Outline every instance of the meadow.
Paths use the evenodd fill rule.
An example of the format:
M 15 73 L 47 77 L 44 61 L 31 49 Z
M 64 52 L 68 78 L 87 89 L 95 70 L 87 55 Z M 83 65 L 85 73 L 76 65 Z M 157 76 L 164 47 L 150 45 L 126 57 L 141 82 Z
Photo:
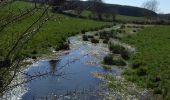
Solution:
M 131 67 L 128 68 L 124 73 L 125 77 L 129 80 L 138 84 L 138 85 L 143 87 L 146 88 L 152 89 L 154 94 L 161 95 L 165 100 L 169 100 L 170 98 L 170 52 L 170 44 L 169 46 L 170 40 L 170 26 L 151 26 L 153 27 L 148 27 L 129 37 L 125 37 L 123 40 L 127 43 L 130 44 L 136 48 L 136 53 L 131 56 L 131 63 L 132 61 Z
M 119 21 L 127 22 L 136 21 L 145 21 L 148 20 L 144 17 L 141 17 L 129 16 L 124 15 L 116 14 L 115 19 Z M 87 17 L 92 16 L 92 12 L 85 10 L 87 11 L 83 11 L 81 15 Z M 112 20 L 112 19 L 111 15 L 109 19 Z M 109 16 L 105 15 L 107 16 L 106 19 L 108 19 Z M 105 17 L 103 17 L 104 18 L 105 20 Z
M 96 21 L 92 20 L 76 18 L 71 17 L 67 16 L 61 14 L 53 13 L 49 10 L 48 15 L 51 16 L 52 16 L 34 36 L 25 44 L 22 50 L 22 54 L 26 56 L 39 55 L 49 53 L 51 48 L 54 48 L 58 46 L 58 44 L 64 41 L 70 36 L 80 33 L 83 30 L 88 30 L 101 27 L 106 25 L 110 25 L 112 23 Z M 4 56 L 12 46 L 15 41 L 17 40 L 21 33 L 22 33 L 35 21 L 39 18 L 43 11 L 43 8 L 38 8 L 37 11 L 30 16 L 29 15 L 21 20 L 14 23 L 9 24 L 7 28 L 6 26 L 2 31 L 0 31 L 1 38 L 0 36 L 0 56 Z M 11 14 L 15 15 L 19 14 L 22 11 L 26 11 L 24 10 L 29 9 L 34 7 L 34 3 L 29 3 L 18 1 L 16 1 L 11 4 L 8 5 L 2 9 L 0 9 L 0 19 L 2 19 L 9 15 L 11 10 L 9 9 L 12 9 L 13 13 Z

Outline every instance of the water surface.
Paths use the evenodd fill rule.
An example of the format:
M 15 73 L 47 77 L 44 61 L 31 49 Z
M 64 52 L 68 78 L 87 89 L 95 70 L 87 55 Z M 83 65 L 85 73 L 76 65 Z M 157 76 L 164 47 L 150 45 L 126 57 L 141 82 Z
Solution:
M 29 80 L 29 76 L 35 76 L 40 74 L 44 74 L 44 75 L 37 77 L 36 77 L 32 80 L 24 85 L 21 89 L 26 91 L 21 95 L 20 99 L 24 100 L 30 100 L 39 98 L 44 99 L 52 95 L 55 96 L 59 96 L 68 94 L 71 91 L 77 91 L 88 90 L 92 91 L 98 88 L 102 82 L 100 79 L 93 77 L 92 73 L 99 72 L 103 73 L 107 73 L 107 71 L 102 68 L 101 63 L 102 60 L 104 56 L 108 54 L 109 52 L 107 45 L 101 44 L 92 44 L 88 42 L 82 42 L 81 40 L 81 36 L 75 36 L 77 37 L 72 37 L 68 40 L 70 40 L 70 45 L 71 49 L 69 50 L 67 54 L 63 55 L 60 59 L 52 59 L 42 60 L 38 61 L 31 65 L 26 69 L 23 72 L 27 74 L 23 76 L 25 77 L 24 78 Z M 120 73 L 119 69 L 114 68 L 112 72 L 115 75 L 119 75 Z M 91 98 L 92 100 L 97 98 Z

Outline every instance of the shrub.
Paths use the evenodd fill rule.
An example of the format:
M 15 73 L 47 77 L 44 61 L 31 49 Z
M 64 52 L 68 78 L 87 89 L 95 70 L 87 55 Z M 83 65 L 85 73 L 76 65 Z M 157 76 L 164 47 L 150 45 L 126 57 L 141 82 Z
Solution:
M 96 33 L 95 36 L 98 36 L 100 34 Z
M 141 25 L 141 29 L 144 29 L 146 27 L 142 26 Z
M 87 35 L 83 35 L 82 37 L 83 41 L 88 41 L 88 36 Z
M 140 60 L 134 60 L 132 63 L 132 68 L 135 69 L 139 68 L 141 66 L 145 66 L 145 63 Z
M 154 89 L 154 88 L 158 88 L 159 86 L 159 84 L 158 83 L 154 83 L 150 81 L 148 82 L 147 83 L 147 88 Z
M 0 68 L 9 67 L 10 67 L 11 63 L 11 60 L 9 59 L 5 59 L 7 60 L 0 60 Z
M 128 50 L 125 50 L 121 51 L 121 57 L 126 60 L 129 60 L 130 56 L 130 54 Z
M 90 35 L 88 35 L 88 38 L 94 38 L 94 36 Z
M 153 80 L 153 82 L 157 82 L 161 81 L 161 78 L 158 76 L 156 76 Z
M 60 43 L 55 49 L 56 51 L 63 50 L 69 50 L 69 44 L 67 43 Z
M 127 26 L 123 25 L 120 25 L 122 26 L 119 28 L 123 29 Z
M 134 62 L 133 61 L 132 68 L 134 69 L 139 68 L 141 64 L 139 63 L 141 62 L 136 62 L 138 61 Z
M 32 56 L 32 59 L 37 59 L 37 57 L 36 56 Z
M 102 39 L 106 38 L 107 34 L 106 31 L 101 32 L 99 34 L 99 38 Z
M 86 33 L 86 30 L 82 30 L 81 33 L 84 34 Z
M 122 46 L 117 44 L 110 44 L 109 46 L 109 50 L 116 54 L 122 54 L 120 55 L 125 56 L 126 59 L 126 56 L 130 53 L 126 53 L 128 52 L 125 47 Z
M 113 61 L 113 58 L 111 54 L 110 54 L 104 57 L 104 64 L 108 65 L 112 65 Z
M 114 38 L 117 33 L 116 30 L 112 30 L 110 31 L 104 31 L 99 33 L 99 38 L 101 39 L 105 39 Z
M 145 68 L 141 68 L 137 69 L 137 75 L 140 76 L 145 76 L 147 73 L 147 69 Z
M 30 53 L 32 54 L 36 54 L 39 53 L 35 50 L 34 50 Z
M 113 65 L 121 66 L 125 66 L 126 64 L 126 63 L 123 59 L 119 58 L 114 58 L 112 64 Z
M 111 66 L 107 66 L 103 65 L 103 67 L 102 65 L 103 69 L 110 71 L 112 70 L 112 67 Z
M 133 30 L 133 32 L 138 32 L 135 30 Z
M 103 43 L 108 44 L 109 40 L 110 39 L 105 39 L 104 38 Z
M 0 76 L 0 88 L 3 87 L 4 83 L 4 78 Z
M 119 58 L 113 58 L 111 54 L 104 57 L 104 64 L 109 65 L 114 65 L 121 66 L 125 66 L 126 64 L 126 63 L 123 59 Z
M 162 90 L 159 88 L 154 88 L 154 94 L 162 94 Z
M 125 33 L 125 30 L 119 29 L 117 29 L 117 32 L 120 33 Z
M 131 28 L 133 27 L 129 25 L 126 27 Z
M 92 38 L 91 41 L 93 43 L 99 43 L 99 40 L 94 38 Z

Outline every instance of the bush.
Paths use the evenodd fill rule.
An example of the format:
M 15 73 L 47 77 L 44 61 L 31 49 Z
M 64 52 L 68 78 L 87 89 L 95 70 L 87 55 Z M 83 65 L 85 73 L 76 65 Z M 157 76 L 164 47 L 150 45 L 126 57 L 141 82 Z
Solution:
M 84 34 L 86 33 L 86 30 L 82 30 L 81 33 Z
M 132 66 L 133 69 L 139 68 L 141 64 L 140 63 L 136 61 L 136 62 L 133 63 Z
M 144 29 L 146 27 L 142 26 L 141 25 L 141 29 Z
M 9 59 L 5 59 L 7 60 L 0 60 L 0 68 L 9 67 L 10 67 L 11 63 L 11 60 Z
M 104 57 L 104 64 L 109 65 L 114 65 L 121 66 L 125 66 L 126 64 L 126 63 L 123 59 L 119 58 L 113 58 L 112 55 L 108 55 Z
M 90 35 L 88 35 L 88 38 L 94 38 L 94 36 Z
M 128 50 L 123 50 L 121 53 L 121 57 L 126 60 L 129 60 L 130 56 L 130 54 Z
M 125 33 L 125 30 L 119 29 L 117 29 L 117 32 L 120 33 Z
M 147 73 L 147 69 L 143 68 L 139 68 L 138 70 L 137 68 L 137 75 L 140 76 L 145 76 Z
M 63 50 L 69 50 L 70 48 L 69 49 L 69 44 L 67 43 L 60 43 L 55 49 L 56 51 Z
M 110 55 L 105 56 L 104 59 L 104 64 L 108 65 L 112 65 L 113 61 L 113 59 L 112 55 L 108 54 Z
M 123 29 L 127 26 L 123 25 L 120 25 L 122 26 L 119 28 Z
M 109 46 L 109 50 L 114 53 L 117 54 L 121 54 L 122 58 L 127 59 L 125 60 L 129 59 L 129 53 L 126 49 L 126 48 L 120 45 L 114 44 L 110 44 Z
M 153 82 L 157 82 L 161 81 L 161 78 L 158 76 L 156 76 L 153 80 Z
M 34 50 L 30 53 L 32 54 L 36 54 L 39 53 L 35 50 Z
M 37 57 L 36 56 L 32 56 L 32 59 L 37 59 Z
M 154 94 L 162 94 L 162 90 L 159 88 L 155 88 L 154 90 Z
M 134 33 L 138 31 L 134 30 L 133 30 Z
M 123 66 L 127 65 L 126 64 L 126 63 L 123 59 L 119 58 L 114 58 L 116 59 L 113 59 L 112 65 Z
M 112 70 L 112 67 L 111 66 L 107 66 L 103 65 L 103 67 L 102 65 L 103 69 L 110 71 Z
M 104 38 L 103 43 L 108 44 L 109 40 L 110 39 L 105 39 Z
M 154 83 L 150 81 L 148 82 L 147 83 L 147 88 L 154 89 L 159 87 L 159 84 L 158 83 Z
M 88 41 L 88 36 L 87 35 L 83 35 L 82 37 L 83 41 Z
M 4 83 L 4 78 L 0 76 L 0 88 L 3 87 Z
M 109 31 L 104 31 L 99 33 L 99 38 L 101 39 L 105 39 L 114 38 L 117 33 L 117 31 L 116 30 L 113 30 Z
M 133 27 L 129 25 L 126 27 L 131 28 Z
M 145 63 L 140 60 L 134 60 L 132 63 L 132 68 L 135 69 L 136 69 L 143 65 L 144 67 L 145 65 Z
M 98 36 L 100 34 L 96 33 L 95 36 Z
M 91 41 L 93 43 L 99 43 L 99 40 L 94 38 L 92 38 Z

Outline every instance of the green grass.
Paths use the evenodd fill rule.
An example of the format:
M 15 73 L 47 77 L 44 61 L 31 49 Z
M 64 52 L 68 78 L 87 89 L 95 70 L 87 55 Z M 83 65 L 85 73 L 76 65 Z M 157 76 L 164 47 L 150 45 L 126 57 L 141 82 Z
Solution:
M 11 3 L 6 6 L 5 7 L 0 9 L 0 19 L 2 19 L 10 15 L 15 15 L 19 14 L 20 11 L 25 11 L 23 10 L 29 9 L 35 6 L 33 5 L 35 4 L 24 2 L 16 1 L 13 3 Z
M 141 17 L 129 16 L 121 15 L 117 15 L 116 18 L 117 20 L 126 21 L 143 21 L 147 19 L 143 17 Z
M 88 30 L 92 28 L 100 27 L 111 23 L 97 21 L 74 18 L 59 14 L 56 14 L 49 12 L 49 15 L 54 15 L 51 19 L 47 21 L 36 35 L 35 34 L 28 43 L 26 43 L 22 51 L 22 53 L 26 55 L 30 55 L 34 52 L 36 51 L 36 54 L 48 53 L 50 51 L 49 48 L 54 47 L 54 48 L 62 41 L 70 36 L 75 35 L 75 33 L 79 32 L 82 30 Z M 12 47 L 12 43 L 18 38 L 20 34 L 26 30 L 41 14 L 42 12 L 42 8 L 35 13 L 35 14 L 20 21 L 12 24 L 7 27 L 2 31 L 0 33 L 1 37 L 0 38 L 0 56 L 3 56 L 10 50 L 8 49 Z M 16 12 L 17 14 L 18 9 L 23 9 L 26 7 L 33 7 L 33 4 L 19 1 L 17 1 L 10 5 L 9 6 L 13 5 L 14 9 L 15 7 L 14 12 Z M 8 7 L 8 6 L 3 9 L 0 10 L 0 14 L 1 16 L 4 15 L 5 17 L 5 12 Z
M 141 17 L 129 16 L 117 14 L 116 16 L 116 20 L 125 21 L 144 21 L 147 19 L 145 17 Z M 91 12 L 86 10 L 87 11 L 83 11 L 81 15 L 86 17 L 90 17 L 88 16 L 93 14 Z M 111 17 L 108 19 L 112 20 L 112 17 Z M 108 18 L 108 16 L 106 17 Z
M 87 17 L 89 17 L 90 14 L 93 14 L 89 11 L 86 10 L 82 12 L 81 15 Z
M 132 64 L 133 62 L 132 67 L 125 71 L 125 76 L 127 79 L 137 83 L 139 85 L 143 87 L 151 88 L 154 92 L 156 94 L 161 94 L 164 98 L 165 99 L 169 100 L 170 98 L 170 26 L 155 26 L 153 27 L 148 27 L 138 33 L 134 35 L 130 38 L 125 38 L 124 41 L 134 46 L 137 50 L 135 54 L 131 56 Z

